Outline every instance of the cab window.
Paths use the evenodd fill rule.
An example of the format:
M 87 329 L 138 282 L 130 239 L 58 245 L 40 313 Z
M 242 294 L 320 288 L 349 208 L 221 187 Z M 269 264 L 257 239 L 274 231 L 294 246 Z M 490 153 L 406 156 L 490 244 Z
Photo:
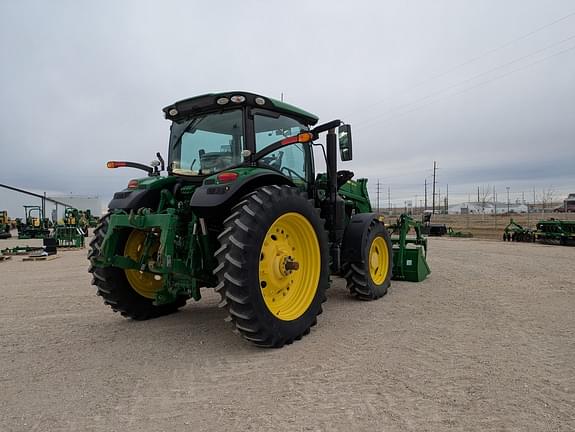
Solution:
M 299 184 L 308 182 L 307 173 L 311 171 L 307 165 L 310 163 L 309 150 L 309 145 L 303 144 L 291 144 L 266 156 L 260 160 L 260 166 L 273 169 L 292 179 L 294 183 Z M 308 129 L 305 125 L 289 117 L 271 113 L 269 114 L 255 114 L 254 119 L 255 137 L 256 151 L 260 151 L 269 145 L 284 138 L 296 135 Z

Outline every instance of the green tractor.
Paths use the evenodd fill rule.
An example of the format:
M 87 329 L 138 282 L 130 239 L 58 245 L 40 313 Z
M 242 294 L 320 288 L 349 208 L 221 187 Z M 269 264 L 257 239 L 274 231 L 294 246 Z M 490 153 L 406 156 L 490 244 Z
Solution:
M 360 300 L 374 300 L 385 295 L 390 285 L 393 262 L 390 234 L 372 211 L 365 180 L 354 181 L 352 171 L 337 171 L 338 142 L 341 161 L 352 160 L 351 127 L 336 120 L 317 126 L 318 117 L 294 106 L 266 97 L 243 91 L 203 95 L 180 101 L 163 109 L 166 118 L 172 122 L 168 154 L 167 175 L 160 175 L 165 168 L 161 154 L 150 166 L 132 162 L 110 161 L 108 168 L 131 167 L 147 171 L 148 177 L 131 180 L 125 189 L 115 194 L 95 231 L 89 254 L 93 283 L 106 304 L 127 318 L 143 320 L 171 313 L 184 305 L 189 298 L 200 300 L 200 288 L 214 288 L 221 296 L 220 307 L 224 307 L 240 335 L 259 346 L 281 347 L 309 333 L 322 309 L 331 274 L 346 277 L 348 290 Z M 315 174 L 313 146 L 322 149 L 328 172 Z M 325 146 L 315 142 L 325 132 Z
M 49 219 L 45 218 L 43 208 L 39 206 L 25 206 L 24 207 L 25 216 L 24 221 L 17 220 L 18 239 L 42 239 L 50 237 L 50 231 L 51 225 Z

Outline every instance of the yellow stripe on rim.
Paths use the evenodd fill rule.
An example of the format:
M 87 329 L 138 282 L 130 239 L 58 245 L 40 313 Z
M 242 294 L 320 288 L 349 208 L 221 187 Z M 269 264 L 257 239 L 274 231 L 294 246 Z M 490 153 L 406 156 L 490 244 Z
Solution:
M 135 269 L 125 269 L 124 271 L 127 279 L 132 288 L 140 295 L 149 299 L 154 299 L 156 293 L 162 286 L 162 279 L 157 280 L 154 274 L 149 272 L 141 272 Z M 146 235 L 145 231 L 133 230 L 130 234 L 126 242 L 124 250 L 124 255 L 138 262 L 141 258 L 143 251 Z M 159 242 L 157 239 L 151 246 L 148 252 L 148 256 L 153 256 L 157 253 L 159 246 Z
M 369 263 L 369 270 L 372 281 L 377 285 L 381 285 L 387 277 L 389 264 L 389 253 L 387 245 L 383 237 L 376 237 L 371 244 L 368 257 Z
M 266 233 L 261 249 L 259 267 L 259 279 L 261 291 L 266 307 L 276 317 L 285 321 L 295 320 L 302 316 L 309 308 L 317 292 L 321 269 L 321 255 L 319 243 L 315 230 L 309 221 L 299 213 L 291 212 L 282 215 L 275 221 Z

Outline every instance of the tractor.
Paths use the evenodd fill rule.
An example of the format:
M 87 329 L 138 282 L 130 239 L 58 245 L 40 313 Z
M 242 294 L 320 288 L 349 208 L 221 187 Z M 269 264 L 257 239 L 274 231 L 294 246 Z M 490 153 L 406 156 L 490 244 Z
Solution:
M 337 169 L 338 152 L 342 161 L 352 160 L 351 126 L 335 120 L 319 125 L 317 116 L 287 103 L 256 94 L 238 91 L 203 95 L 179 101 L 162 109 L 171 124 L 167 165 L 159 152 L 151 165 L 125 161 L 109 161 L 107 168 L 129 167 L 147 171 L 147 177 L 130 180 L 126 188 L 114 194 L 107 213 L 96 227 L 89 251 L 90 269 L 97 292 L 113 310 L 135 320 L 145 320 L 174 312 L 190 299 L 200 300 L 201 289 L 214 288 L 220 296 L 219 306 L 226 309 L 229 319 L 243 338 L 263 347 L 281 347 L 307 335 L 321 313 L 332 274 L 345 277 L 350 294 L 362 300 L 374 300 L 386 295 L 392 277 L 393 253 L 390 233 L 372 210 L 365 179 L 353 180 L 354 172 Z M 315 174 L 314 147 L 319 149 L 325 160 L 326 172 Z M 325 145 L 316 141 L 325 133 Z
M 24 209 L 25 215 L 24 222 L 17 220 L 18 239 L 36 239 L 34 238 L 42 239 L 50 237 L 50 223 L 49 219 L 45 218 L 43 208 L 39 206 L 26 206 L 25 204 Z
M 7 211 L 3 210 L 4 211 L 0 211 L 0 239 L 4 239 L 12 237 L 11 236 L 11 222 L 8 216 L 8 215 Z

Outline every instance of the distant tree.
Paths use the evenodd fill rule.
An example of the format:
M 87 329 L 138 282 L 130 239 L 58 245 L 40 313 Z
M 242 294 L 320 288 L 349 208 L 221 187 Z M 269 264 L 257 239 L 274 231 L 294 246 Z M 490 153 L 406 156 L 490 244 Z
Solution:
M 546 189 L 543 189 L 541 195 L 542 211 L 544 214 L 546 207 L 551 206 L 554 198 L 555 192 L 554 188 L 551 186 Z
M 482 206 L 482 211 L 485 212 L 485 209 L 486 203 L 490 202 L 491 198 L 492 188 L 490 185 L 483 185 L 481 187 L 479 196 L 480 202 Z

